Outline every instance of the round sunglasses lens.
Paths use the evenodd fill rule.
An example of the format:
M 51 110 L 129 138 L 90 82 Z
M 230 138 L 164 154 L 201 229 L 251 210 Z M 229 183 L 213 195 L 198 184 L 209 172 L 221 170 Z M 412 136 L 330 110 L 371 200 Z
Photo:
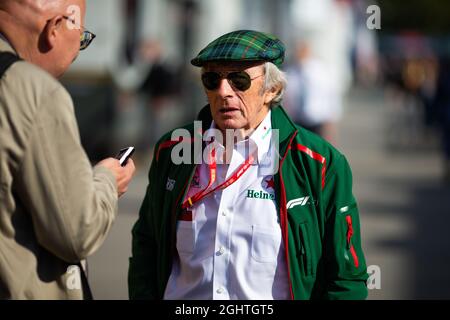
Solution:
M 241 91 L 244 91 L 250 88 L 251 84 L 251 79 L 249 75 L 245 72 L 233 72 L 235 73 L 230 73 L 227 78 L 231 81 L 232 85 L 237 89 Z
M 219 74 L 212 72 L 207 72 L 203 74 L 202 75 L 202 81 L 204 86 L 209 90 L 214 90 L 218 88 L 220 81 L 221 78 Z
M 80 50 L 84 50 L 89 44 L 90 40 L 88 35 L 84 32 L 83 32 L 81 36 L 80 43 Z

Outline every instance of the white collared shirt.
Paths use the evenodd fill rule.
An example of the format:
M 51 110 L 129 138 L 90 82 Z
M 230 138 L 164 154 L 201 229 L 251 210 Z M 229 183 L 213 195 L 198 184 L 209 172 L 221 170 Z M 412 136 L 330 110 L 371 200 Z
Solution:
M 256 148 L 257 163 L 253 165 L 234 183 L 225 189 L 211 194 L 192 206 L 192 221 L 178 221 L 177 230 L 177 246 L 178 256 L 174 257 L 172 271 L 164 294 L 164 299 L 244 299 L 259 299 L 263 300 L 278 299 L 289 299 L 290 295 L 283 241 L 276 207 L 273 174 L 267 175 L 267 164 L 278 160 L 273 155 L 274 145 L 272 136 L 271 111 L 248 139 L 238 142 L 234 146 L 230 164 L 217 164 L 217 180 L 211 188 L 225 181 L 241 166 L 248 156 L 248 145 Z M 197 166 L 195 174 L 187 194 L 190 197 L 201 191 L 208 185 L 210 172 L 206 163 Z M 216 143 L 217 148 L 223 150 L 224 146 Z M 211 132 L 207 136 L 211 137 L 215 134 Z

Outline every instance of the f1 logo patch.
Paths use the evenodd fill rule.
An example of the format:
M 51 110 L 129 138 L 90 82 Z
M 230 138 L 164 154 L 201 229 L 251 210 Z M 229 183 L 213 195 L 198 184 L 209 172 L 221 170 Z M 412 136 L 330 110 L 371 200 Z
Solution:
M 307 203 L 309 199 L 309 196 L 304 196 L 306 197 L 303 197 L 291 200 L 287 203 L 287 209 L 289 209 L 294 208 L 294 207 L 299 205 L 301 206 L 305 206 Z

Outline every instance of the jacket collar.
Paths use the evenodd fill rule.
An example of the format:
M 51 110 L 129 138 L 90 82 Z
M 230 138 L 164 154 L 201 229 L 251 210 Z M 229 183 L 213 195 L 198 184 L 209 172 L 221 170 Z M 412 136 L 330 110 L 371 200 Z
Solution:
M 15 54 L 18 55 L 17 53 L 4 36 L 0 33 L 0 52 L 10 52 Z
M 272 108 L 272 125 L 273 129 L 279 129 L 279 134 L 280 144 L 286 143 L 289 141 L 293 134 L 297 132 L 296 126 L 287 114 L 284 109 L 280 104 Z

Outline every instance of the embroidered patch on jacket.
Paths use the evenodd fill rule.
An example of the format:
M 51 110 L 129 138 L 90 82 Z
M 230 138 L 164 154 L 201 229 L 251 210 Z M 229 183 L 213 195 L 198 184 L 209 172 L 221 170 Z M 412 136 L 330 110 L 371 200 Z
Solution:
M 166 186 L 166 190 L 171 191 L 173 190 L 176 182 L 175 180 L 168 178 Z
M 313 205 L 317 207 L 318 201 L 313 199 L 309 196 L 305 196 L 299 198 L 293 199 L 287 202 L 286 208 L 289 209 L 291 209 L 297 206 Z

